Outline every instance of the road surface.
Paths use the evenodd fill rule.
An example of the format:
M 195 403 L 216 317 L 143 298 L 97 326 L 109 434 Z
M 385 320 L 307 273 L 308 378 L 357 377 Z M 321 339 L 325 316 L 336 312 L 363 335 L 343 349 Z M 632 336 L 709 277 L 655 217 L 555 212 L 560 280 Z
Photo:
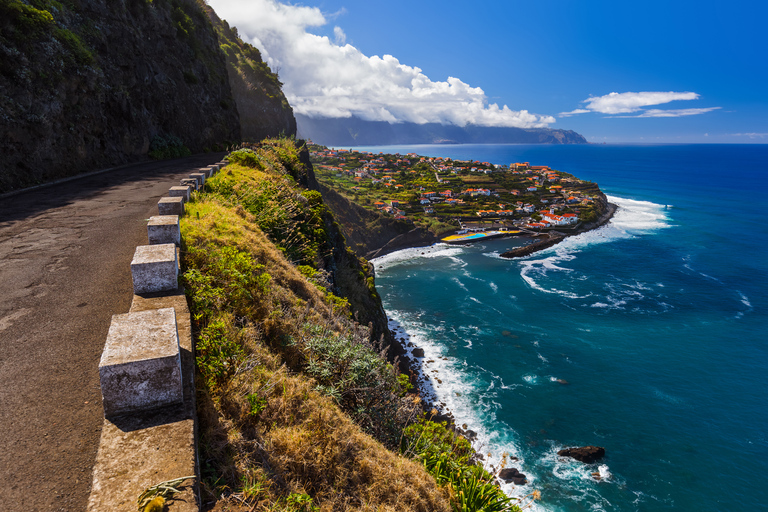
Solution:
M 0 504 L 7 511 L 82 511 L 86 508 L 103 417 L 98 372 L 98 365 L 112 315 L 129 311 L 132 295 L 130 264 L 136 245 L 147 245 L 146 219 L 157 214 L 157 200 L 191 170 L 220 161 L 222 153 L 168 161 L 139 164 L 0 199 Z

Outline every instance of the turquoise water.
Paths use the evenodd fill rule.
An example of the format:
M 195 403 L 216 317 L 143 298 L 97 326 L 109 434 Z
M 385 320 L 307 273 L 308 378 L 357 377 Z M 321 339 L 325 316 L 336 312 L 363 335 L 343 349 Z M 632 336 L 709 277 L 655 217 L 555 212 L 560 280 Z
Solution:
M 466 158 L 505 164 L 520 161 L 549 166 L 597 182 L 619 209 L 610 224 L 520 260 L 503 260 L 498 255 L 518 244 L 512 240 L 491 240 L 464 247 L 443 245 L 403 251 L 374 260 L 379 290 L 394 329 L 425 350 L 424 372 L 435 401 L 479 434 L 477 445 L 489 465 L 497 465 L 504 452 L 519 459 L 511 464 L 530 477 L 527 487 L 504 487 L 513 496 L 539 489 L 544 494 L 536 509 L 572 511 L 688 510 L 768 510 L 768 385 L 767 296 L 768 279 L 768 230 L 767 225 L 768 145 L 603 146 L 438 146 L 363 147 L 368 150 Z M 562 447 L 592 444 L 606 447 L 607 457 L 591 467 L 555 455 Z

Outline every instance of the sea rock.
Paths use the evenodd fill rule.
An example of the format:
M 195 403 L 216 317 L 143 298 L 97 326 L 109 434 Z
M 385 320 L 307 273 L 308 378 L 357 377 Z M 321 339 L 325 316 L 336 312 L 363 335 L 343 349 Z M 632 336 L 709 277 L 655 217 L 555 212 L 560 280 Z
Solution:
M 605 456 L 605 451 L 604 447 L 590 446 L 580 447 L 568 448 L 558 451 L 558 456 L 570 457 L 588 464 L 595 462 Z
M 502 480 L 506 482 L 512 482 L 516 485 L 524 485 L 527 483 L 527 479 L 525 475 L 521 473 L 515 468 L 504 468 L 499 472 L 498 477 Z
M 425 356 L 424 350 L 421 348 L 414 348 L 412 352 L 413 357 L 422 358 Z

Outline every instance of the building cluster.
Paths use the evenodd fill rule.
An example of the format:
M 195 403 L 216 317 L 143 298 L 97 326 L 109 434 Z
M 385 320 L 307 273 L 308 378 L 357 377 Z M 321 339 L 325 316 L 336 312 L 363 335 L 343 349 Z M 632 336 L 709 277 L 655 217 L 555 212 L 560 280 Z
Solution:
M 583 182 L 545 166 L 531 166 L 529 162 L 518 162 L 506 166 L 477 161 L 459 161 L 436 157 L 423 157 L 412 153 L 405 155 L 386 155 L 355 151 L 323 149 L 312 153 L 313 160 L 319 160 L 318 167 L 331 172 L 334 176 L 352 181 L 352 191 L 360 191 L 362 185 L 398 192 L 410 191 L 418 194 L 416 199 L 404 204 L 397 200 L 377 200 L 373 205 L 377 210 L 398 219 L 408 220 L 408 213 L 417 214 L 422 211 L 426 215 L 438 213 L 446 206 L 466 206 L 459 215 L 476 215 L 482 218 L 518 218 L 515 224 L 536 229 L 558 226 L 569 226 L 578 223 L 578 216 L 571 208 L 592 203 L 592 197 L 572 190 L 572 186 Z M 465 188 L 463 178 L 450 175 L 473 173 L 490 173 L 505 172 L 514 177 L 511 182 L 514 189 Z M 527 196 L 529 201 L 517 201 L 513 206 L 500 203 L 498 209 L 488 208 L 488 200 L 504 196 L 503 203 L 514 197 Z M 425 189 L 428 182 L 451 186 L 441 191 Z M 479 209 L 472 211 L 472 203 L 477 203 Z M 491 183 L 499 178 L 489 178 Z M 477 184 L 483 184 L 482 180 L 476 180 Z M 509 177 L 500 179 L 510 182 Z M 543 205 L 545 209 L 538 211 Z

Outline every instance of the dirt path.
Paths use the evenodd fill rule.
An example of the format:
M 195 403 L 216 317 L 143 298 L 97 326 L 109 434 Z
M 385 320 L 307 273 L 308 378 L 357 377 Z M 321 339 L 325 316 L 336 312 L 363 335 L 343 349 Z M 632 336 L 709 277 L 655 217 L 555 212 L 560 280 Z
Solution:
M 157 214 L 156 201 L 192 169 L 221 160 L 222 154 L 137 165 L 0 199 L 0 502 L 7 511 L 83 511 L 86 507 L 103 416 L 98 374 L 98 365 L 112 314 L 128 312 L 132 296 L 130 262 L 136 246 L 146 244 L 146 219 Z

